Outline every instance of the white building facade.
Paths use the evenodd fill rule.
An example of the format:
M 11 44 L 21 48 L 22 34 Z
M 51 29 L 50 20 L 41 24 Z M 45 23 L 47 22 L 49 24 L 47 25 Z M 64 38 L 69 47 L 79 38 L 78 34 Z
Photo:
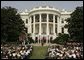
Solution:
M 46 43 L 50 41 L 51 37 L 53 39 L 57 37 L 58 33 L 64 33 L 68 34 L 68 32 L 66 28 L 64 28 L 64 25 L 68 23 L 64 20 L 68 18 L 69 18 L 71 13 L 73 13 L 71 11 L 67 11 L 63 10 L 61 11 L 58 9 L 52 8 L 54 7 L 45 6 L 42 6 L 34 8 L 32 10 L 28 11 L 27 10 L 25 11 L 20 13 L 20 15 L 25 24 L 25 26 L 27 29 L 27 33 L 30 33 L 32 38 L 35 40 L 37 39 L 39 44 L 41 41 L 41 39 L 42 41 L 44 37 L 46 39 Z

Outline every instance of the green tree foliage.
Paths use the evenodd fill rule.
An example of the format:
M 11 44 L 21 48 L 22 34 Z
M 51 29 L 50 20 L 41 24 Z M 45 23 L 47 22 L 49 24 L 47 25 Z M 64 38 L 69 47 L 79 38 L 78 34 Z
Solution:
M 69 31 L 70 37 L 73 41 L 74 40 L 82 41 L 83 39 L 83 7 L 77 7 L 75 11 L 72 13 L 70 18 L 69 18 L 65 20 L 69 23 L 68 24 L 64 26 L 67 28 L 68 28 L 68 33 Z
M 69 35 L 68 34 L 64 34 L 60 33 L 59 32 L 58 37 L 57 37 L 52 41 L 55 43 L 62 44 L 66 43 L 67 39 L 68 41 Z
M 16 41 L 18 38 L 20 33 L 24 28 L 24 23 L 21 18 L 17 11 L 17 9 L 10 7 L 5 6 L 7 7 L 2 7 L 1 10 L 1 40 L 12 41 Z

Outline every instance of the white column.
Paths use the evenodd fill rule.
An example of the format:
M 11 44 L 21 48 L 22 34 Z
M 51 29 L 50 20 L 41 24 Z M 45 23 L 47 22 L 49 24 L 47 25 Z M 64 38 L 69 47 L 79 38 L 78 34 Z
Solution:
M 53 39 L 54 39 L 56 34 L 55 31 L 55 15 L 53 15 L 53 36 L 54 34 Z
M 33 34 L 35 40 L 35 14 L 33 17 L 34 22 L 33 20 Z
M 60 24 L 61 20 L 60 22 L 60 18 L 61 17 L 57 16 L 57 33 L 61 33 L 61 22 Z
M 49 21 L 48 23 L 49 19 L 48 13 L 47 15 L 47 31 L 46 32 L 48 36 L 49 34 Z
M 49 22 L 48 22 L 49 21 L 49 14 L 47 14 L 47 30 L 46 30 L 47 38 L 49 34 Z M 48 40 L 46 41 L 47 44 Z M 48 39 L 50 39 L 48 38 Z
M 40 21 L 39 26 L 39 35 L 41 35 L 41 14 L 39 14 L 40 16 L 39 23 Z
M 40 19 L 39 20 L 40 24 L 39 22 L 39 33 L 40 37 L 38 37 L 41 38 L 41 14 L 39 14 Z M 41 43 L 41 39 L 40 39 L 40 43 Z
M 53 32 L 55 36 L 55 15 L 53 15 Z
M 29 28 L 28 29 L 28 33 L 31 33 L 31 18 L 32 17 L 28 18 L 28 24 Z

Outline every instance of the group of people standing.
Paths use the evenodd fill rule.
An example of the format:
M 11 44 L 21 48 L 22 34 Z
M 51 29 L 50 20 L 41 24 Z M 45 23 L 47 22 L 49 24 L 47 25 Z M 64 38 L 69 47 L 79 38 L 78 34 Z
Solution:
M 18 46 L 14 45 L 10 44 L 12 45 L 8 44 L 10 45 L 6 44 L 3 44 L 5 45 L 1 45 L 1 59 L 29 59 L 30 56 L 32 52 L 32 48 L 33 49 L 31 45 L 27 46 L 21 46 L 23 45 Z
M 62 46 L 50 46 L 48 49 L 47 56 L 46 54 L 46 59 L 83 59 L 83 45 L 82 47 L 80 46 L 66 46 L 68 47 Z

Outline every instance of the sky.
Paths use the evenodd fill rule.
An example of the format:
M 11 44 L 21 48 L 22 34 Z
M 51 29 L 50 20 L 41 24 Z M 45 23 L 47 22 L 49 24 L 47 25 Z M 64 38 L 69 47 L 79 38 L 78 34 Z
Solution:
M 63 9 L 64 9 L 68 11 L 74 10 L 77 6 L 83 6 L 83 1 L 1 1 L 1 7 L 8 6 L 10 6 L 14 8 L 18 9 L 19 12 L 24 11 L 26 9 L 30 10 L 35 7 L 42 6 L 47 6 L 45 5 L 49 6 L 60 9 L 60 10 Z

